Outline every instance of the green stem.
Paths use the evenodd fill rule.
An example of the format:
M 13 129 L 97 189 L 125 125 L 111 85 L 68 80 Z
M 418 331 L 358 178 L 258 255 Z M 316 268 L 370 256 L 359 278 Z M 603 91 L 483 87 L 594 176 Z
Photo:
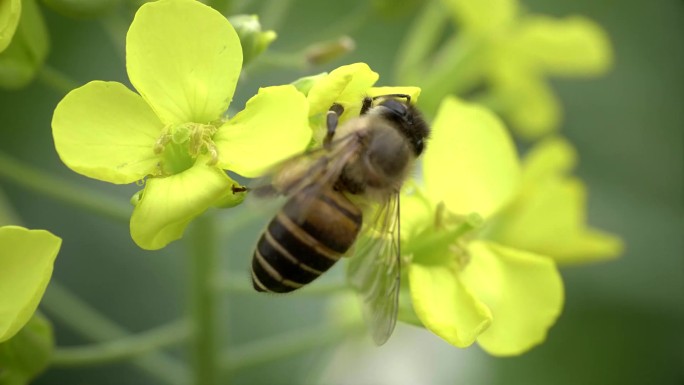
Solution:
M 253 342 L 237 348 L 227 350 L 223 355 L 221 362 L 222 369 L 229 374 L 252 367 L 313 350 L 317 350 L 326 346 L 331 345 L 349 338 L 351 334 L 361 333 L 364 329 L 363 323 L 353 323 L 346 325 L 332 327 L 328 325 L 289 333 Z
M 194 379 L 195 385 L 213 385 L 218 384 L 217 344 L 218 340 L 216 310 L 215 272 L 217 259 L 215 218 L 208 212 L 196 219 L 191 235 L 190 242 L 191 251 L 189 254 L 190 262 L 190 316 L 193 322 L 193 336 L 191 349 L 193 361 Z
M 115 323 L 53 280 L 45 294 L 41 305 L 53 318 L 57 319 L 86 338 L 97 341 L 104 341 L 129 337 L 131 333 Z M 160 352 L 151 352 L 133 359 L 132 363 L 146 372 L 170 384 L 177 385 L 185 385 L 190 381 L 185 365 L 173 358 Z
M 38 78 L 42 83 L 64 95 L 81 85 L 80 83 L 58 70 L 48 65 L 43 65 L 38 72 Z
M 190 329 L 186 320 L 179 320 L 157 327 L 144 332 L 119 339 L 85 346 L 57 348 L 52 357 L 52 366 L 78 366 L 95 365 L 125 360 L 172 345 L 176 344 L 185 340 L 190 336 Z
M 261 24 L 267 29 L 279 31 L 282 24 L 285 19 L 292 4 L 292 0 L 271 0 L 266 2 L 259 12 Z
M 9 180 L 26 189 L 36 192 L 53 199 L 121 222 L 128 223 L 131 210 L 130 205 L 112 196 L 98 192 L 73 184 L 53 175 L 22 163 L 0 152 L 0 177 Z
M 429 1 L 425 5 L 408 32 L 397 56 L 397 63 L 395 77 L 398 84 L 412 84 L 417 83 L 424 74 L 427 66 L 428 57 L 435 47 L 446 27 L 448 20 L 448 13 L 439 1 Z
M 465 217 L 463 221 L 456 226 L 448 230 L 444 231 L 436 230 L 432 228 L 426 230 L 417 236 L 402 249 L 402 255 L 412 255 L 416 254 L 421 255 L 429 254 L 429 251 L 434 250 L 436 245 L 445 245 L 452 244 L 457 240 L 467 233 L 479 228 L 483 225 L 483 218 L 474 212 Z

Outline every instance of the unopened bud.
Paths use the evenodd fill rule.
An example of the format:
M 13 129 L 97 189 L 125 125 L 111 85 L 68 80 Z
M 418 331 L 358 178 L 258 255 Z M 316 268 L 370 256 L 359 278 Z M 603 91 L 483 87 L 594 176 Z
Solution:
M 335 60 L 347 54 L 355 49 L 355 43 L 353 39 L 347 36 L 342 36 L 338 40 L 316 43 L 310 46 L 306 49 L 305 54 L 306 61 L 311 65 L 322 65 Z
M 271 43 L 276 39 L 277 35 L 274 31 L 263 31 L 257 15 L 234 15 L 228 19 L 235 29 L 240 39 L 243 53 L 243 65 L 247 64 L 266 50 Z

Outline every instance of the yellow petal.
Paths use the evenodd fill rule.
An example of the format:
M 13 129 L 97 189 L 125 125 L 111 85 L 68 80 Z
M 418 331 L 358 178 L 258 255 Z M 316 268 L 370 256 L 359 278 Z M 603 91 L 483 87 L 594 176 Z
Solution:
M 38 305 L 48 284 L 52 274 L 54 261 L 59 251 L 61 244 L 61 239 L 44 230 L 30 230 L 15 226 L 0 227 L 0 280 L 0 342 L 7 340 L 13 336 L 30 320 Z
M 125 184 L 134 182 L 153 172 L 157 165 L 158 157 L 153 150 L 155 142 L 161 133 L 163 125 L 143 99 L 120 83 L 113 82 L 94 81 L 72 91 L 63 98 L 55 109 L 52 121 L 52 130 L 56 149 L 62 161 L 71 169 L 85 176 L 113 183 Z
M 206 159 L 199 158 L 193 167 L 183 172 L 164 178 L 148 178 L 141 199 L 134 210 L 130 222 L 130 229 L 132 238 L 141 248 L 151 250 L 161 249 L 174 240 L 181 238 L 189 222 L 215 203 L 224 197 L 225 193 L 235 184 L 220 168 L 206 166 Z
M 491 310 L 492 320 L 490 327 L 481 334 L 477 340 L 479 345 L 490 354 L 498 356 L 508 356 L 521 354 L 544 341 L 548 330 L 555 322 L 562 310 L 564 299 L 562 279 L 553 261 L 543 256 L 479 241 L 469 243 L 470 262 L 462 272 L 463 283 Z
M 550 137 L 536 143 L 534 147 L 526 154 L 523 160 L 523 183 L 526 185 L 537 183 L 563 175 L 574 169 L 577 163 L 577 155 L 575 150 L 568 141 L 560 137 Z
M 612 65 L 612 55 L 611 44 L 608 36 L 601 26 L 589 19 L 579 16 L 573 16 L 562 19 L 558 19 L 545 16 L 530 16 L 521 21 L 513 39 L 516 48 L 523 54 L 534 60 L 536 67 L 548 74 L 572 76 L 604 74 Z
M 500 120 L 492 113 L 483 107 L 460 101 L 451 97 L 444 100 L 434 121 L 431 136 L 424 158 L 424 176 L 427 194 L 433 202 L 444 202 L 453 213 L 464 215 L 475 212 L 487 218 L 509 202 L 519 188 L 520 170 L 516 151 L 512 141 Z
M 402 194 L 400 200 L 401 207 L 400 214 L 401 215 L 400 222 L 401 227 L 400 234 L 402 239 L 412 239 L 434 222 L 434 207 L 426 197 L 421 193 L 415 193 L 410 195 Z
M 412 303 L 416 314 L 425 327 L 451 344 L 458 347 L 466 347 L 472 344 L 485 329 L 489 326 L 492 316 L 488 308 L 474 296 L 469 289 L 462 284 L 455 264 L 445 263 L 425 265 L 412 262 L 408 272 Z
M 500 106 L 501 112 L 511 124 L 516 134 L 525 139 L 532 140 L 557 130 L 560 124 L 562 112 L 560 104 L 552 91 L 541 75 L 529 69 L 522 63 L 518 66 L 512 60 L 501 64 L 492 72 L 492 91 L 497 102 Z
M 308 105 L 305 96 L 292 85 L 261 88 L 258 94 L 249 100 L 244 110 L 239 113 L 222 126 L 214 136 L 214 140 L 219 152 L 219 167 L 235 172 L 246 177 L 257 177 L 277 163 L 304 151 L 311 138 L 311 130 L 308 124 Z
M 21 0 L 4 0 L 0 2 L 0 52 L 4 51 L 10 43 L 13 37 L 21 15 Z
M 223 15 L 200 2 L 188 0 L 162 0 L 144 4 L 138 11 L 128 32 L 126 43 L 126 54 L 127 70 L 132 83 L 165 124 L 176 124 L 189 122 L 208 123 L 221 117 L 231 101 L 240 72 L 242 61 L 242 51 L 237 33 Z
M 586 193 L 584 185 L 580 180 L 572 178 L 555 178 L 526 187 L 523 193 L 518 200 L 490 223 L 492 227 L 489 238 L 501 244 L 550 256 L 560 263 L 577 263 L 601 260 L 615 257 L 621 253 L 623 245 L 619 238 L 590 229 L 586 224 Z
M 309 116 L 313 119 L 319 118 L 323 119 L 334 102 L 340 104 L 346 109 L 341 118 L 342 122 L 349 117 L 358 115 L 361 107 L 362 101 L 368 91 L 377 80 L 379 75 L 371 70 L 366 63 L 357 63 L 340 67 L 332 71 L 326 76 L 317 81 L 311 88 L 308 94 L 308 99 L 310 107 Z

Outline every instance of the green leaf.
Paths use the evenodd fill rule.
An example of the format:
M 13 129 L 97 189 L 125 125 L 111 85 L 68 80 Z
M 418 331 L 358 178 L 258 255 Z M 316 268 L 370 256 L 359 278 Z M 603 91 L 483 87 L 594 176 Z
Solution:
M 492 320 L 490 327 L 478 337 L 478 344 L 488 353 L 498 356 L 509 356 L 522 354 L 545 340 L 548 329 L 555 323 L 563 308 L 564 296 L 562 279 L 554 263 L 550 258 L 527 252 L 480 241 L 473 241 L 468 246 L 470 261 L 461 274 L 463 282 L 491 311 Z
M 58 154 L 64 163 L 73 170 L 83 175 L 112 183 L 124 184 L 140 180 L 155 170 L 159 158 L 154 152 L 154 145 L 162 130 L 162 124 L 143 99 L 120 83 L 112 82 L 94 81 L 72 91 L 64 97 L 56 107 L 52 122 L 53 136 Z
M 408 273 L 411 295 L 411 300 L 416 314 L 425 327 L 451 344 L 458 347 L 466 347 L 472 344 L 478 337 L 490 324 L 492 316 L 486 305 L 479 301 L 460 279 L 458 269 L 455 263 L 444 262 L 446 263 L 428 264 L 413 263 L 409 266 Z
M 0 384 L 25 384 L 48 366 L 55 345 L 51 323 L 37 311 L 31 319 L 13 338 L 0 344 Z
M 423 169 L 427 195 L 433 203 L 444 202 L 450 211 L 460 216 L 476 212 L 486 218 L 496 212 L 511 200 L 518 190 L 520 177 L 520 170 L 516 151 L 511 138 L 498 118 L 485 108 L 450 97 L 444 100 L 434 121 L 430 141 L 424 156 Z
M 34 0 L 24 0 L 20 20 L 10 44 L 5 50 L 0 53 L 0 87 L 11 89 L 17 89 L 23 87 L 32 81 L 35 75 L 44 62 L 49 49 L 49 38 L 42 15 Z
M 171 176 L 158 178 L 148 178 L 141 198 L 134 210 L 130 222 L 131 235 L 136 244 L 144 249 L 151 250 L 161 249 L 174 240 L 181 238 L 189 222 L 201 214 L 208 208 L 224 198 L 224 194 L 237 184 L 218 168 L 206 165 L 208 159 L 199 157 L 194 166 L 180 173 Z
M 29 320 L 35 311 L 41 299 L 51 277 L 54 262 L 61 245 L 61 239 L 45 230 L 29 230 L 25 228 L 16 226 L 5 226 L 0 228 L 0 293 L 0 342 L 5 341 L 15 335 Z
M 179 124 L 189 122 L 208 123 L 219 119 L 229 106 L 238 80 L 242 63 L 242 51 L 237 33 L 223 15 L 202 3 L 191 0 L 162 0 L 144 4 L 138 11 L 127 34 L 126 49 L 127 69 L 131 82 L 157 114 L 164 124 Z
M 291 85 L 261 88 L 256 96 L 248 101 L 245 109 L 221 126 L 213 138 L 219 152 L 219 167 L 235 172 L 246 177 L 257 177 L 277 163 L 304 151 L 311 138 L 311 130 L 308 124 L 308 106 L 306 97 Z

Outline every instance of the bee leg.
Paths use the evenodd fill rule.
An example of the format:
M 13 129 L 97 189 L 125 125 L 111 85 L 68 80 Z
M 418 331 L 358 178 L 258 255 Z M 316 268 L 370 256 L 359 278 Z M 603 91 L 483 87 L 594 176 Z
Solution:
M 344 108 L 342 105 L 335 103 L 329 109 L 326 118 L 327 131 L 326 136 L 323 143 L 324 148 L 330 149 L 332 140 L 334 136 L 340 117 L 344 113 Z
M 372 105 L 372 103 L 375 98 L 368 97 L 364 97 L 363 101 L 362 102 L 362 106 L 360 111 L 360 115 L 365 115 L 371 107 Z

